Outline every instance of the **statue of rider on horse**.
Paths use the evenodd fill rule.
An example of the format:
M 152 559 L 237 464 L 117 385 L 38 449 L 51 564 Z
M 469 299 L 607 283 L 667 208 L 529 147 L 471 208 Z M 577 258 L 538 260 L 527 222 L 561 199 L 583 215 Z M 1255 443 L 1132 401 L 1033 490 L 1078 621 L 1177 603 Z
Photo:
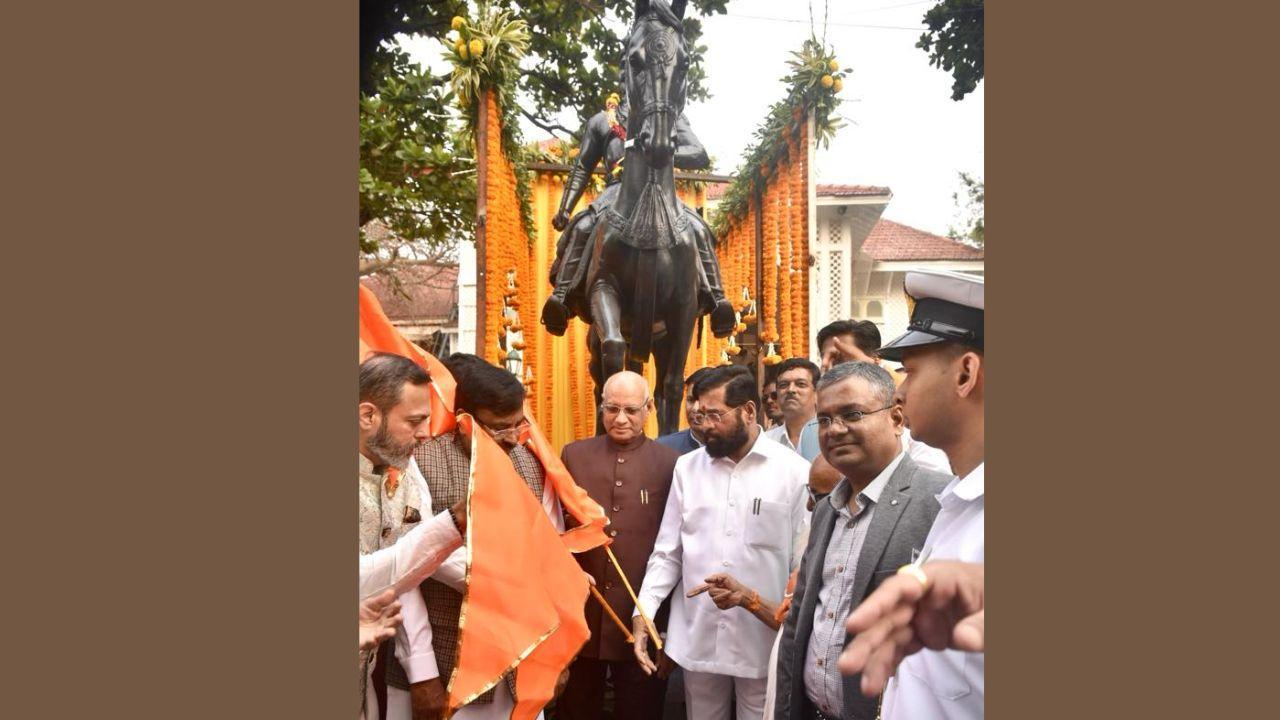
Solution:
M 711 230 L 703 218 L 676 198 L 673 168 L 702 169 L 709 165 L 707 154 L 683 115 L 688 61 L 681 20 L 687 0 L 638 0 L 622 63 L 623 96 L 610 96 L 605 110 L 592 116 L 584 129 L 580 151 L 552 224 L 561 233 L 550 279 L 554 288 L 543 307 L 542 322 L 553 335 L 563 335 L 571 317 L 578 316 L 592 325 L 589 341 L 597 400 L 604 380 L 621 369 L 638 369 L 653 353 L 658 376 L 655 401 L 661 433 L 678 430 L 684 364 L 698 317 L 710 313 L 711 329 L 716 338 L 730 335 L 737 320 L 732 306 L 725 297 Z M 582 196 L 591 173 L 603 160 L 607 188 L 589 207 L 570 218 L 569 213 Z

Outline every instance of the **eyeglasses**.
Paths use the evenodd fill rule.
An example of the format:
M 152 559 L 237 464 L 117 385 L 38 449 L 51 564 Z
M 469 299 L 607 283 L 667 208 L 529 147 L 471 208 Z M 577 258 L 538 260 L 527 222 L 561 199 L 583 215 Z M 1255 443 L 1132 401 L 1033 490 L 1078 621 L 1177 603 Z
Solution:
M 637 406 L 623 406 L 611 403 L 601 405 L 602 413 L 615 415 L 624 411 L 628 418 L 638 418 L 647 408 L 647 403 Z
M 500 439 L 506 437 L 517 439 L 524 433 L 530 429 L 530 424 L 526 419 L 513 426 L 508 428 L 498 429 L 491 428 L 477 422 L 483 428 L 495 439 Z
M 827 430 L 837 423 L 843 428 L 847 428 L 859 422 L 866 416 L 891 409 L 895 405 L 891 405 L 874 411 L 866 412 L 855 410 L 843 412 L 834 417 L 823 415 L 818 415 L 816 419 L 820 430 Z
M 725 410 L 697 411 L 690 414 L 690 419 L 697 424 L 703 424 L 709 421 L 718 424 L 732 412 L 743 406 L 739 405 Z
M 822 500 L 828 497 L 829 493 L 816 493 L 811 486 L 807 485 L 805 486 L 811 501 L 815 506 Z

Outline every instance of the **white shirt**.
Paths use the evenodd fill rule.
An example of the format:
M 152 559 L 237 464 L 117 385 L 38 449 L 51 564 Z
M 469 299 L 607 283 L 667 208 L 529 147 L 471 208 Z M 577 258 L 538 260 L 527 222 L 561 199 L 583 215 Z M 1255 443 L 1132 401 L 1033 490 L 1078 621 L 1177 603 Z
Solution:
M 938 651 L 923 650 L 904 659 L 885 696 L 883 717 L 887 720 L 911 720 L 916 718 L 980 720 L 984 713 L 984 654 L 952 650 Z M 941 507 L 924 545 L 930 560 L 956 560 L 973 563 L 985 563 L 984 530 L 984 462 L 962 479 L 953 479 L 938 496 Z
M 785 422 L 764 432 L 765 436 L 793 451 L 799 452 L 797 446 L 792 443 L 788 434 Z M 803 425 L 801 431 L 797 437 L 798 441 L 803 431 Z
M 920 466 L 950 475 L 952 474 L 949 459 L 943 451 L 916 440 L 912 437 L 909 429 L 904 428 L 901 438 L 902 449 Z
M 722 612 L 705 593 L 689 599 L 684 595 L 717 571 L 727 573 L 771 603 L 781 602 L 791 570 L 798 565 L 800 553 L 794 542 L 807 523 L 806 492 L 809 462 L 760 433 L 746 456 L 738 464 L 727 458 L 712 458 L 704 447 L 681 456 L 677 461 L 663 518 L 638 596 L 645 613 L 651 618 L 663 600 L 672 593 L 668 635 L 664 648 L 668 656 L 686 670 L 754 679 L 767 677 L 767 662 L 776 633 L 741 606 Z
M 416 586 L 408 586 L 398 598 L 401 605 L 402 624 L 396 636 L 395 655 L 400 662 L 410 683 L 415 683 L 440 677 L 432 643 L 432 631 L 424 598 Z M 401 482 L 412 482 L 418 485 L 422 500 L 422 507 L 428 511 L 432 508 L 430 490 L 415 461 L 411 458 L 401 476 Z M 466 551 L 461 548 L 453 554 Z
M 393 587 L 398 595 L 418 586 L 440 566 L 444 559 L 461 546 L 462 540 L 449 513 L 445 511 L 426 521 L 399 539 L 394 545 L 359 557 L 359 594 L 362 599 Z

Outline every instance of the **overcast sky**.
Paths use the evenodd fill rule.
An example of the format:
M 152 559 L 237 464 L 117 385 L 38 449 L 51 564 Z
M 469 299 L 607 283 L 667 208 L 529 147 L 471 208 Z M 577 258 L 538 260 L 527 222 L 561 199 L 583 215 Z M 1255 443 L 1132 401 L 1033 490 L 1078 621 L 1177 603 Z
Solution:
M 922 30 L 921 17 L 936 0 L 831 0 L 825 42 L 834 48 L 842 67 L 852 67 L 841 94 L 845 101 L 837 111 L 847 119 L 828 148 L 817 151 L 817 182 L 890 186 L 894 195 L 883 216 L 943 235 L 956 217 L 952 195 L 959 187 L 958 171 L 984 177 L 984 82 L 960 103 L 950 99 L 951 75 L 928 64 L 927 55 L 914 45 Z M 769 106 L 784 96 L 787 53 L 798 49 L 810 32 L 809 3 L 801 0 L 729 0 L 727 14 L 704 18 L 705 69 L 713 97 L 685 108 L 692 127 L 716 161 L 715 171 L 726 174 L 734 172 Z M 401 43 L 414 59 L 438 72 L 444 71 L 438 42 L 429 38 L 403 39 Z M 527 140 L 547 138 L 547 133 L 526 122 L 522 128 Z M 821 39 L 823 1 L 813 2 Z

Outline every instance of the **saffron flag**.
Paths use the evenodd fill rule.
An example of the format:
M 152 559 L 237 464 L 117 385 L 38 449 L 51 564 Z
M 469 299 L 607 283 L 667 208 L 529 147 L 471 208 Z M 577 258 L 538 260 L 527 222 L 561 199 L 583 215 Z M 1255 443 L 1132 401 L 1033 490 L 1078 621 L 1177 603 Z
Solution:
M 429 428 L 433 436 L 456 428 L 471 438 L 471 462 L 468 484 L 466 555 L 467 585 L 460 618 L 458 659 L 447 686 L 450 711 L 455 711 L 498 683 L 505 672 L 515 669 L 517 702 L 511 720 L 532 720 L 551 699 L 556 681 L 589 637 L 584 611 L 589 582 L 571 554 L 609 543 L 603 527 L 609 522 L 602 508 L 577 485 L 526 408 L 530 429 L 527 445 L 543 465 L 548 483 L 564 507 L 581 525 L 560 536 L 515 469 L 508 455 L 482 430 L 477 433 L 470 415 L 454 415 L 456 382 L 441 362 L 403 337 L 387 318 L 374 294 L 361 284 L 359 299 L 359 360 L 376 351 L 395 353 L 412 359 L 432 375 L 432 414 Z
M 431 414 L 429 422 L 429 432 L 433 437 L 453 429 L 455 422 L 453 411 L 456 387 L 453 377 L 438 359 L 407 340 L 391 323 L 383 311 L 374 293 L 362 284 L 359 284 L 359 349 L 358 362 L 362 362 L 372 352 L 377 351 L 397 354 L 409 358 L 425 369 L 431 377 Z
M 516 704 L 511 720 L 533 720 L 552 697 L 556 680 L 590 636 L 583 613 L 589 583 L 538 502 L 514 468 L 508 455 L 464 413 L 457 416 L 458 429 L 471 438 L 471 461 L 468 485 L 466 556 L 466 591 L 461 609 L 457 663 L 448 682 L 448 704 L 451 712 L 470 702 L 496 684 L 507 670 L 516 669 Z
M 561 537 L 564 544 L 571 552 L 579 553 L 611 543 L 612 539 L 607 536 L 604 529 L 609 521 L 603 510 L 573 479 L 536 423 L 530 421 L 529 439 L 526 445 L 542 464 L 548 483 L 554 488 L 562 506 L 580 525 L 565 532 Z M 532 415 L 526 405 L 525 416 L 531 419 Z

